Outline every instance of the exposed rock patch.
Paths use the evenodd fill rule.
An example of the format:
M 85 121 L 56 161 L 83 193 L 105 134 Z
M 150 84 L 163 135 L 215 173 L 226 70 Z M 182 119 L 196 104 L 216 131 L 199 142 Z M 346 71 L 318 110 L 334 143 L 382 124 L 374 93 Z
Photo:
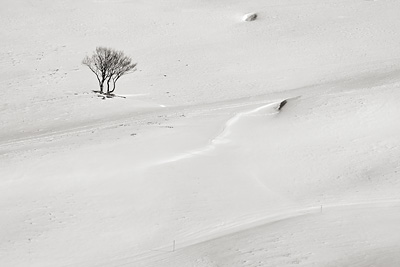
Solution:
M 279 111 L 287 104 L 287 100 L 282 100 L 284 101 L 280 102 L 276 109 Z
M 247 21 L 248 22 L 256 20 L 258 16 L 257 13 L 250 13 L 243 16 L 243 21 Z

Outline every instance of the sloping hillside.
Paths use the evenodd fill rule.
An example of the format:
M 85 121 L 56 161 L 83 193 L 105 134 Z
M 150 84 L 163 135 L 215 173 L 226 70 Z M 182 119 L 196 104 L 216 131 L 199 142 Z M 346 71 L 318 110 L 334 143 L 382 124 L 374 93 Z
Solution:
M 400 137 L 400 106 L 397 100 L 400 96 L 400 3 L 396 1 L 258 0 L 185 1 L 71 0 L 48 1 L 5 0 L 0 11 L 0 30 L 2 37 L 0 57 L 0 208 L 0 266 L 66 266 L 71 267 L 168 266 L 398 266 L 400 262 L 400 182 L 399 177 Z M 120 79 L 116 92 L 121 97 L 102 99 L 91 90 L 97 90 L 95 77 L 80 61 L 98 45 L 121 49 L 138 63 L 137 71 Z M 243 15 L 257 13 L 254 21 L 243 21 Z

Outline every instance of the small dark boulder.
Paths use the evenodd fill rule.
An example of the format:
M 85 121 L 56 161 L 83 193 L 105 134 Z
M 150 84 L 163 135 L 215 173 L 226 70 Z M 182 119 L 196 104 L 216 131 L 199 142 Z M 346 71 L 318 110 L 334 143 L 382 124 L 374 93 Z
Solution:
M 249 22 L 252 21 L 256 20 L 258 16 L 257 13 L 250 13 L 243 16 L 243 21 Z
M 278 112 L 279 111 L 287 104 L 287 100 L 282 100 L 284 101 L 280 102 L 279 106 L 277 108 Z

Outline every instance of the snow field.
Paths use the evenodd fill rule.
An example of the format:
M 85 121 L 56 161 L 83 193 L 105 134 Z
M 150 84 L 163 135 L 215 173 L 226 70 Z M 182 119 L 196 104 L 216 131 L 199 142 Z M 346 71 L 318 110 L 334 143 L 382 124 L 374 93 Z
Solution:
M 399 136 L 400 58 L 399 3 L 395 1 L 228 1 L 89 1 L 7 1 L 0 11 L 0 30 L 2 36 L 0 98 L 0 266 L 67 266 L 71 267 L 164 266 L 399 266 Z M 116 93 L 126 97 L 102 100 L 90 90 L 97 90 L 94 76 L 80 65 L 81 59 L 98 45 L 110 46 L 123 50 L 139 62 L 137 72 L 122 78 Z M 257 12 L 257 21 L 242 22 L 243 15 Z M 276 109 L 283 100 L 288 100 L 281 110 Z

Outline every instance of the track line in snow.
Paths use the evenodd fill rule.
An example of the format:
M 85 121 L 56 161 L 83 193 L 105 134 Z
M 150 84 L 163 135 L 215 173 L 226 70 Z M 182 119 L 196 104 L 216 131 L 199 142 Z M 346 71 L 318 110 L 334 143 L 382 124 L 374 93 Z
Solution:
M 193 106 L 170 106 L 160 105 L 154 109 L 135 113 L 124 114 L 123 116 L 85 123 L 84 122 L 80 125 L 58 130 L 55 129 L 40 133 L 32 134 L 29 136 L 18 138 L 13 138 L 0 142 L 0 149 L 5 149 L 8 147 L 16 145 L 23 145 L 58 137 L 62 137 L 75 134 L 79 134 L 93 131 L 94 130 L 100 130 L 110 128 L 123 123 L 128 123 L 151 119 L 156 117 L 161 114 L 166 114 L 170 115 L 178 113 L 186 112 L 192 115 L 200 115 L 206 112 L 243 107 L 261 103 L 265 103 L 265 101 L 253 101 L 255 102 L 235 103 L 229 103 L 219 102 Z M 219 107 L 211 107 L 217 105 Z
M 271 116 L 280 112 L 275 108 L 282 102 L 280 101 L 278 102 L 270 102 L 262 105 L 256 108 L 252 109 L 248 111 L 240 112 L 234 115 L 229 119 L 225 123 L 222 128 L 222 131 L 205 146 L 205 147 L 189 151 L 159 162 L 155 164 L 157 165 L 166 164 L 194 157 L 199 155 L 203 155 L 215 149 L 218 145 L 225 144 L 229 143 L 228 137 L 232 132 L 232 127 L 240 120 L 244 117 L 254 114 L 264 109 L 271 108 L 273 109 L 268 113 L 262 115 L 267 116 Z
M 226 226 L 221 230 L 214 234 L 208 235 L 208 234 L 192 240 L 188 240 L 186 245 L 184 241 L 182 246 L 178 247 L 178 250 L 191 246 L 217 239 L 232 235 L 265 225 L 299 217 L 326 212 L 333 209 L 356 208 L 381 207 L 391 207 L 400 206 L 400 199 L 389 199 L 387 200 L 382 200 L 366 202 L 358 202 L 338 204 L 334 204 L 322 205 L 322 212 L 321 209 L 321 205 L 308 207 L 300 209 L 292 209 L 279 213 L 275 213 L 261 218 L 249 219 L 240 223 L 234 223 Z
M 223 228 L 216 228 L 212 230 L 208 230 L 208 234 L 184 240 L 177 240 L 177 246 L 175 251 L 171 251 L 171 244 L 169 244 L 155 248 L 149 249 L 145 252 L 130 256 L 125 256 L 99 264 L 95 265 L 97 267 L 110 267 L 135 266 L 135 263 L 173 253 L 179 253 L 181 250 L 216 240 L 222 238 L 231 236 L 270 224 L 306 216 L 326 213 L 333 209 L 339 209 L 348 208 L 352 209 L 374 207 L 393 207 L 400 206 L 400 199 L 388 199 L 382 200 L 372 201 L 322 205 L 323 208 L 321 212 L 321 205 L 313 206 L 300 209 L 293 209 L 278 213 L 276 213 L 263 217 L 253 218 L 243 221 L 230 224 L 225 224 Z

